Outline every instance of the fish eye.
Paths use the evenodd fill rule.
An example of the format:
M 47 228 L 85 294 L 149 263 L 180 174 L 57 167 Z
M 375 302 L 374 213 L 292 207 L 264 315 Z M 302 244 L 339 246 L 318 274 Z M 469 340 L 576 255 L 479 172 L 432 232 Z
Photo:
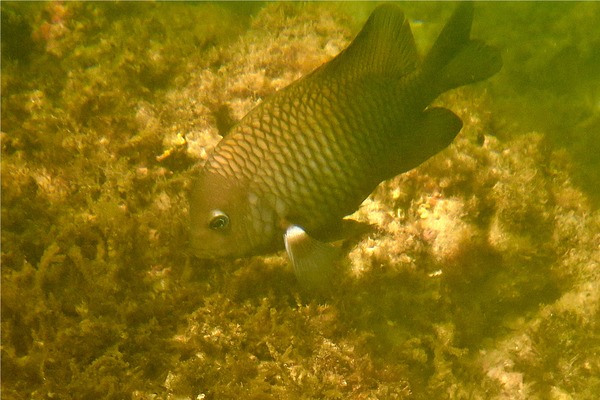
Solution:
M 210 229 L 216 231 L 220 231 L 228 227 L 229 223 L 229 219 L 228 215 L 223 212 L 219 210 L 213 210 L 211 213 L 211 217 L 208 225 Z

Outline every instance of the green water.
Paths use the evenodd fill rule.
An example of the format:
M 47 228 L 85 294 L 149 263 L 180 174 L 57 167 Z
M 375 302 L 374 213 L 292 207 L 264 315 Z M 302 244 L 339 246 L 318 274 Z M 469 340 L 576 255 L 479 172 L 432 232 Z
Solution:
M 301 291 L 283 253 L 241 260 L 200 261 L 188 256 L 187 191 L 197 165 L 218 141 L 219 125 L 240 117 L 262 99 L 332 57 L 355 36 L 375 3 L 66 3 L 2 2 L 2 397 L 8 399 L 154 398 L 409 399 L 593 399 L 600 391 L 600 156 L 600 4 L 595 2 L 544 2 L 476 3 L 472 36 L 502 49 L 504 69 L 489 80 L 445 95 L 437 101 L 462 117 L 465 126 L 453 146 L 413 172 L 381 185 L 356 217 L 375 224 L 379 229 L 347 242 L 336 283 L 326 298 Z M 417 46 L 424 54 L 455 7 L 449 2 L 398 3 L 411 23 Z

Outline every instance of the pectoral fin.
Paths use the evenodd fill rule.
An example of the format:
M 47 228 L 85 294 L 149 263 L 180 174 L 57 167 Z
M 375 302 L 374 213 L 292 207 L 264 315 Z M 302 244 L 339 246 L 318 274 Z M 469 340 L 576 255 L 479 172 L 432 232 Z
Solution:
M 334 270 L 334 263 L 340 253 L 339 249 L 331 245 L 317 240 L 309 236 L 303 229 L 295 225 L 289 227 L 284 235 L 285 248 L 294 268 L 295 274 L 298 280 L 303 287 L 309 290 L 323 292 L 329 287 Z

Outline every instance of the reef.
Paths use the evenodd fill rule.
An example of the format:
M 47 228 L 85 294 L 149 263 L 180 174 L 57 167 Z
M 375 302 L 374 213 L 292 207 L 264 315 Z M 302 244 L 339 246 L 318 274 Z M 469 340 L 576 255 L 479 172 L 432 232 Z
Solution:
M 600 118 L 597 37 L 600 5 L 593 3 L 535 3 L 477 4 L 474 35 L 503 48 L 504 70 L 491 80 L 445 94 L 436 103 L 455 111 L 465 124 L 453 145 L 416 169 L 380 185 L 351 218 L 374 225 L 372 230 L 344 242 L 335 285 L 326 296 L 304 292 L 297 284 L 284 253 L 238 260 L 201 261 L 190 256 L 187 241 L 187 192 L 194 173 L 228 127 L 267 96 L 324 63 L 347 45 L 375 4 L 263 3 L 242 4 L 2 2 L 2 188 L 1 385 L 5 399 L 222 399 L 432 399 L 443 398 L 538 399 L 593 399 L 600 391 L 600 187 L 598 159 Z M 402 6 L 412 23 L 418 46 L 425 51 L 453 8 L 444 3 L 409 3 Z

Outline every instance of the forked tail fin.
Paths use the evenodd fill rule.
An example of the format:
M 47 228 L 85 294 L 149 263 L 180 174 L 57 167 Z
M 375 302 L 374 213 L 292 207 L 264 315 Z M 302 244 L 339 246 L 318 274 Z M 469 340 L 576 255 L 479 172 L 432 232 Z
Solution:
M 502 60 L 499 50 L 480 41 L 470 39 L 470 34 L 473 16 L 473 2 L 463 2 L 456 9 L 438 37 L 422 64 L 423 77 L 431 84 L 431 96 L 436 97 L 447 90 L 483 80 L 497 73 L 502 68 Z

